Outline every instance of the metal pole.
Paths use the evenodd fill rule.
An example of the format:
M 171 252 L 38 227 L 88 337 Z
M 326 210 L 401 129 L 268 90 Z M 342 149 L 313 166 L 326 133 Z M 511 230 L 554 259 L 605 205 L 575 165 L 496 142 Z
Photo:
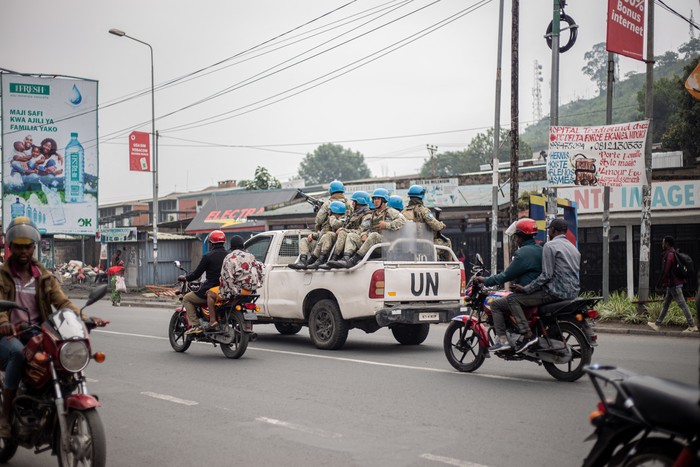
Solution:
M 646 182 L 643 186 L 642 195 L 642 207 L 640 229 L 640 245 L 638 299 L 637 313 L 642 314 L 646 311 L 645 306 L 649 296 L 650 255 L 651 205 L 652 164 L 653 122 L 653 76 L 654 56 L 653 52 L 654 28 L 654 1 L 648 1 L 647 6 L 648 17 L 647 26 L 646 90 L 645 103 L 645 118 L 649 120 L 645 150 L 645 162 Z
M 610 208 L 610 187 L 605 185 L 603 195 L 603 215 L 602 219 L 603 235 L 603 246 L 602 256 L 603 260 L 602 293 L 604 302 L 609 301 L 609 272 L 610 268 L 609 259 L 609 238 L 610 224 L 609 220 Z M 614 74 L 614 53 L 608 52 L 608 68 L 606 98 L 606 124 L 610 125 L 612 122 Z
M 558 126 L 558 105 L 559 73 L 560 26 L 560 0 L 553 0 L 553 17 L 551 37 L 552 47 L 551 91 L 550 98 L 550 126 Z M 547 213 L 548 217 L 552 217 L 556 216 L 557 210 L 557 196 L 555 188 L 549 187 L 548 192 Z
M 519 83 L 519 0 L 512 0 L 512 22 L 511 45 L 511 126 L 510 130 L 511 138 L 511 149 L 510 154 L 511 158 L 510 179 L 510 197 L 509 224 L 516 221 L 518 216 L 519 178 Z
M 491 234 L 491 274 L 496 274 L 497 270 L 497 249 L 498 227 L 498 198 L 499 178 L 498 174 L 499 164 L 500 115 L 501 99 L 501 70 L 503 38 L 504 0 L 500 0 L 499 5 L 499 15 L 498 36 L 497 59 L 496 87 L 495 104 L 495 113 L 493 143 L 492 203 Z

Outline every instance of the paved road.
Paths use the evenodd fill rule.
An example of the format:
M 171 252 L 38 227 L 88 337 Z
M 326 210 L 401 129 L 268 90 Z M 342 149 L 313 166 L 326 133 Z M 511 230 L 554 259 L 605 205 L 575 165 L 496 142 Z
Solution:
M 592 431 L 587 419 L 597 400 L 588 379 L 572 383 L 557 382 L 536 364 L 505 362 L 491 357 L 477 373 L 464 374 L 453 371 L 442 353 L 441 341 L 444 325 L 434 327 L 426 343 L 416 347 L 399 346 L 385 329 L 371 335 L 353 329 L 346 346 L 342 351 L 319 351 L 311 345 L 306 328 L 295 336 L 279 336 L 272 326 L 257 326 L 260 337 L 240 360 L 226 360 L 218 348 L 202 344 L 194 345 L 184 354 L 173 353 L 166 338 L 170 309 L 108 307 L 103 302 L 91 308 L 92 313 L 112 321 L 108 329 L 93 331 L 93 348 L 107 353 L 107 362 L 88 366 L 89 387 L 102 398 L 101 414 L 108 437 L 108 466 L 168 465 L 173 466 L 211 465 L 368 466 L 577 466 L 592 445 L 582 441 Z M 698 384 L 698 340 L 605 334 L 593 361 L 624 366 L 636 371 Z M 54 460 L 46 453 L 36 456 L 22 448 L 10 465 L 43 466 Z

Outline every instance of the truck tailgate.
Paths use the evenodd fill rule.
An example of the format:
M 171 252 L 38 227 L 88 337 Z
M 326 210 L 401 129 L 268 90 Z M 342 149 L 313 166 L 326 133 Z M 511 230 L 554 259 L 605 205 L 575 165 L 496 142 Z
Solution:
M 460 300 L 461 272 L 460 263 L 454 262 L 386 262 L 385 267 L 385 301 L 392 302 L 434 301 L 441 300 Z

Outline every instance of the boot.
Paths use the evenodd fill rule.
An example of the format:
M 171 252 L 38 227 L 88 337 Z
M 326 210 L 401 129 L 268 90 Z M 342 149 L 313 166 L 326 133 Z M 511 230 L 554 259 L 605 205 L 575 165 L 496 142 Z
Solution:
M 325 254 L 321 254 L 314 262 L 309 264 L 306 269 L 318 269 L 321 265 L 325 264 L 328 258 L 329 257 Z
M 3 399 L 2 404 L 2 414 L 0 417 L 0 438 L 11 438 L 11 428 L 9 422 L 10 418 L 10 414 L 12 410 L 13 406 L 13 402 L 16 394 L 16 390 L 3 389 L 2 392 Z
M 347 269 L 351 268 L 358 264 L 362 258 L 361 256 L 356 253 L 353 256 L 346 261 L 338 262 L 341 263 L 341 267 L 343 267 Z
M 339 258 L 339 256 L 335 255 L 331 255 L 333 256 L 330 256 L 327 262 L 323 264 L 322 263 L 319 267 L 320 270 L 329 270 L 333 268 L 332 263 L 336 262 Z
M 344 263 L 348 261 L 350 258 L 350 256 L 345 256 L 341 257 L 337 257 L 336 259 L 328 261 L 325 266 L 329 269 L 336 268 L 342 268 L 344 267 Z
M 308 263 L 307 262 L 307 255 L 300 255 L 299 259 L 294 263 L 289 265 L 290 268 L 296 270 L 301 270 L 306 269 Z

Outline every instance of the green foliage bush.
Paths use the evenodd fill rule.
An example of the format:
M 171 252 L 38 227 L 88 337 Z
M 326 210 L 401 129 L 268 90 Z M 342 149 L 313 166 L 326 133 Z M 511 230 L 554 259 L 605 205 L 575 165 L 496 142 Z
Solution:
M 631 301 L 625 292 L 616 291 L 610 294 L 607 304 L 601 301 L 597 306 L 599 314 L 600 321 L 621 321 L 625 323 L 636 324 L 640 324 L 656 320 L 661 311 L 664 295 L 651 295 L 648 302 L 645 306 L 645 313 L 640 315 L 637 311 L 637 304 L 635 303 L 639 298 L 635 295 Z M 665 318 L 662 324 L 670 326 L 687 326 L 687 321 L 682 311 L 677 304 L 673 301 Z M 687 301 L 689 307 L 694 320 L 697 318 L 696 303 L 693 301 Z

